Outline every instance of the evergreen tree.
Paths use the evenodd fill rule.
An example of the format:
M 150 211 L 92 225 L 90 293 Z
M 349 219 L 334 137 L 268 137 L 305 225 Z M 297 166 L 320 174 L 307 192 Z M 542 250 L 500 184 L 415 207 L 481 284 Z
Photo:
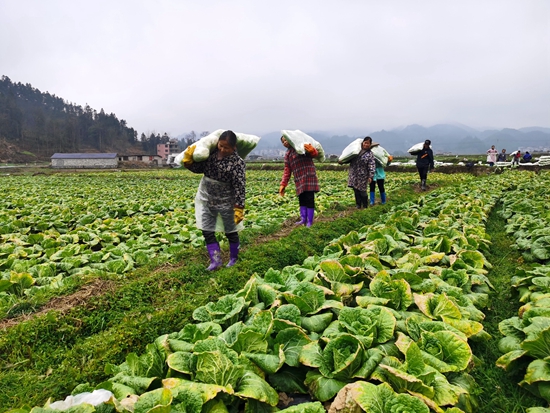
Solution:
M 49 157 L 55 152 L 74 152 L 95 150 L 100 151 L 123 151 L 130 146 L 137 143 L 137 131 L 127 125 L 126 121 L 118 119 L 114 113 L 108 114 L 102 109 L 98 113 L 87 104 L 83 107 L 73 104 L 47 92 L 42 92 L 29 84 L 15 83 L 7 76 L 1 76 L 0 81 L 0 137 L 17 144 L 22 149 L 43 157 Z

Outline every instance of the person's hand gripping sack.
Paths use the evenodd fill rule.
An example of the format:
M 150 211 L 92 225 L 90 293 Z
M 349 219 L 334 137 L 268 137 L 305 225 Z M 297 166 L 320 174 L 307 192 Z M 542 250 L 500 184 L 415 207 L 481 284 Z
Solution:
M 317 150 L 309 143 L 305 143 L 304 145 L 304 149 L 309 155 L 313 157 L 314 156 L 317 154 Z
M 196 147 L 196 145 L 195 144 L 188 146 L 188 147 L 184 152 L 183 161 L 182 161 L 184 166 L 188 166 L 192 164 L 193 162 L 193 154 Z
M 244 218 L 244 208 L 235 206 L 234 209 L 234 218 L 235 224 L 239 224 Z

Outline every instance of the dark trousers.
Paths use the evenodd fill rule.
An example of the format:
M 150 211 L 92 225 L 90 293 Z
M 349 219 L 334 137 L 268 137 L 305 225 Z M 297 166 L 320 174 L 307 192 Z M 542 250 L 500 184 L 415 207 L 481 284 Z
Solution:
M 307 191 L 298 195 L 299 202 L 299 206 L 305 206 L 305 207 L 314 209 L 315 207 L 315 192 L 311 191 Z
M 429 169 L 429 165 L 427 166 L 417 166 L 418 172 L 421 180 L 426 180 L 427 178 L 428 173 Z
M 359 208 L 364 207 L 368 207 L 368 200 L 366 191 L 361 191 L 357 189 L 353 188 L 355 198 L 356 206 Z
M 210 244 L 217 243 L 217 238 L 216 240 L 215 232 L 211 231 L 205 231 L 203 230 L 202 232 L 205 239 L 206 244 Z M 239 236 L 237 231 L 229 233 L 225 233 L 226 236 L 229 242 L 229 243 L 233 244 L 235 243 L 239 243 Z
M 384 187 L 385 180 L 381 179 L 379 179 L 375 181 L 371 181 L 369 185 L 370 187 L 370 193 L 375 192 L 376 185 L 378 185 L 378 187 L 380 194 L 386 193 L 385 192 L 385 185 Z

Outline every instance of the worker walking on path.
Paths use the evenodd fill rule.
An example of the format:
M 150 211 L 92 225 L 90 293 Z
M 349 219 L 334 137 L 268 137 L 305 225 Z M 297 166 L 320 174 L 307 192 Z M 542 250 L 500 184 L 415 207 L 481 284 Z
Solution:
M 229 241 L 230 259 L 226 267 L 231 267 L 237 262 L 240 243 L 237 225 L 244 219 L 245 193 L 245 162 L 238 154 L 236 150 L 237 137 L 235 133 L 229 130 L 221 134 L 216 148 L 204 162 L 193 162 L 193 155 L 196 145 L 190 145 L 184 152 L 183 163 L 186 168 L 195 173 L 204 173 L 200 183 L 195 200 L 197 227 L 202 230 L 211 262 L 207 270 L 214 271 L 222 265 L 221 249 L 214 233 L 220 229 L 219 218 L 221 218 L 223 229 Z
M 419 175 L 421 182 L 421 190 L 424 191 L 426 190 L 426 183 L 427 179 L 428 171 L 432 172 L 434 168 L 434 161 L 433 152 L 430 146 L 432 142 L 429 140 L 425 140 L 423 147 L 417 155 L 416 164 Z
M 358 155 L 351 160 L 349 168 L 348 186 L 353 189 L 355 198 L 356 206 L 360 209 L 369 205 L 367 194 L 367 187 L 372 183 L 375 172 L 375 157 L 371 150 L 372 138 L 368 136 L 363 139 L 361 146 L 361 150 Z
M 293 175 L 300 208 L 300 221 L 296 222 L 297 225 L 305 225 L 309 227 L 314 223 L 315 203 L 315 195 L 320 189 L 315 166 L 313 160 L 319 154 L 316 148 L 308 142 L 304 144 L 305 153 L 302 155 L 298 154 L 283 135 L 281 141 L 283 145 L 287 150 L 284 157 L 284 167 L 283 174 L 279 189 L 279 195 L 284 196 L 286 187 L 288 185 L 291 175 Z

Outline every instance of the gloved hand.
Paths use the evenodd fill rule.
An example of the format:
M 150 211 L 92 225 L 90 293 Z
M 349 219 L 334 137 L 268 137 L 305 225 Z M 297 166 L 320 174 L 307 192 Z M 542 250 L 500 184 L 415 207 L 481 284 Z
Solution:
M 317 152 L 315 148 L 309 143 L 305 143 L 304 146 L 305 151 L 309 154 L 312 155 L 316 153 Z
M 282 196 L 284 196 L 285 192 L 285 188 L 287 188 L 283 185 L 280 185 L 279 191 L 279 195 Z
M 183 160 L 183 164 L 185 165 L 191 165 L 193 162 L 193 154 L 196 147 L 196 145 L 194 144 L 189 146 L 188 147 L 184 152 Z
M 244 218 L 244 208 L 240 207 L 234 207 L 234 218 L 235 224 L 239 224 Z

